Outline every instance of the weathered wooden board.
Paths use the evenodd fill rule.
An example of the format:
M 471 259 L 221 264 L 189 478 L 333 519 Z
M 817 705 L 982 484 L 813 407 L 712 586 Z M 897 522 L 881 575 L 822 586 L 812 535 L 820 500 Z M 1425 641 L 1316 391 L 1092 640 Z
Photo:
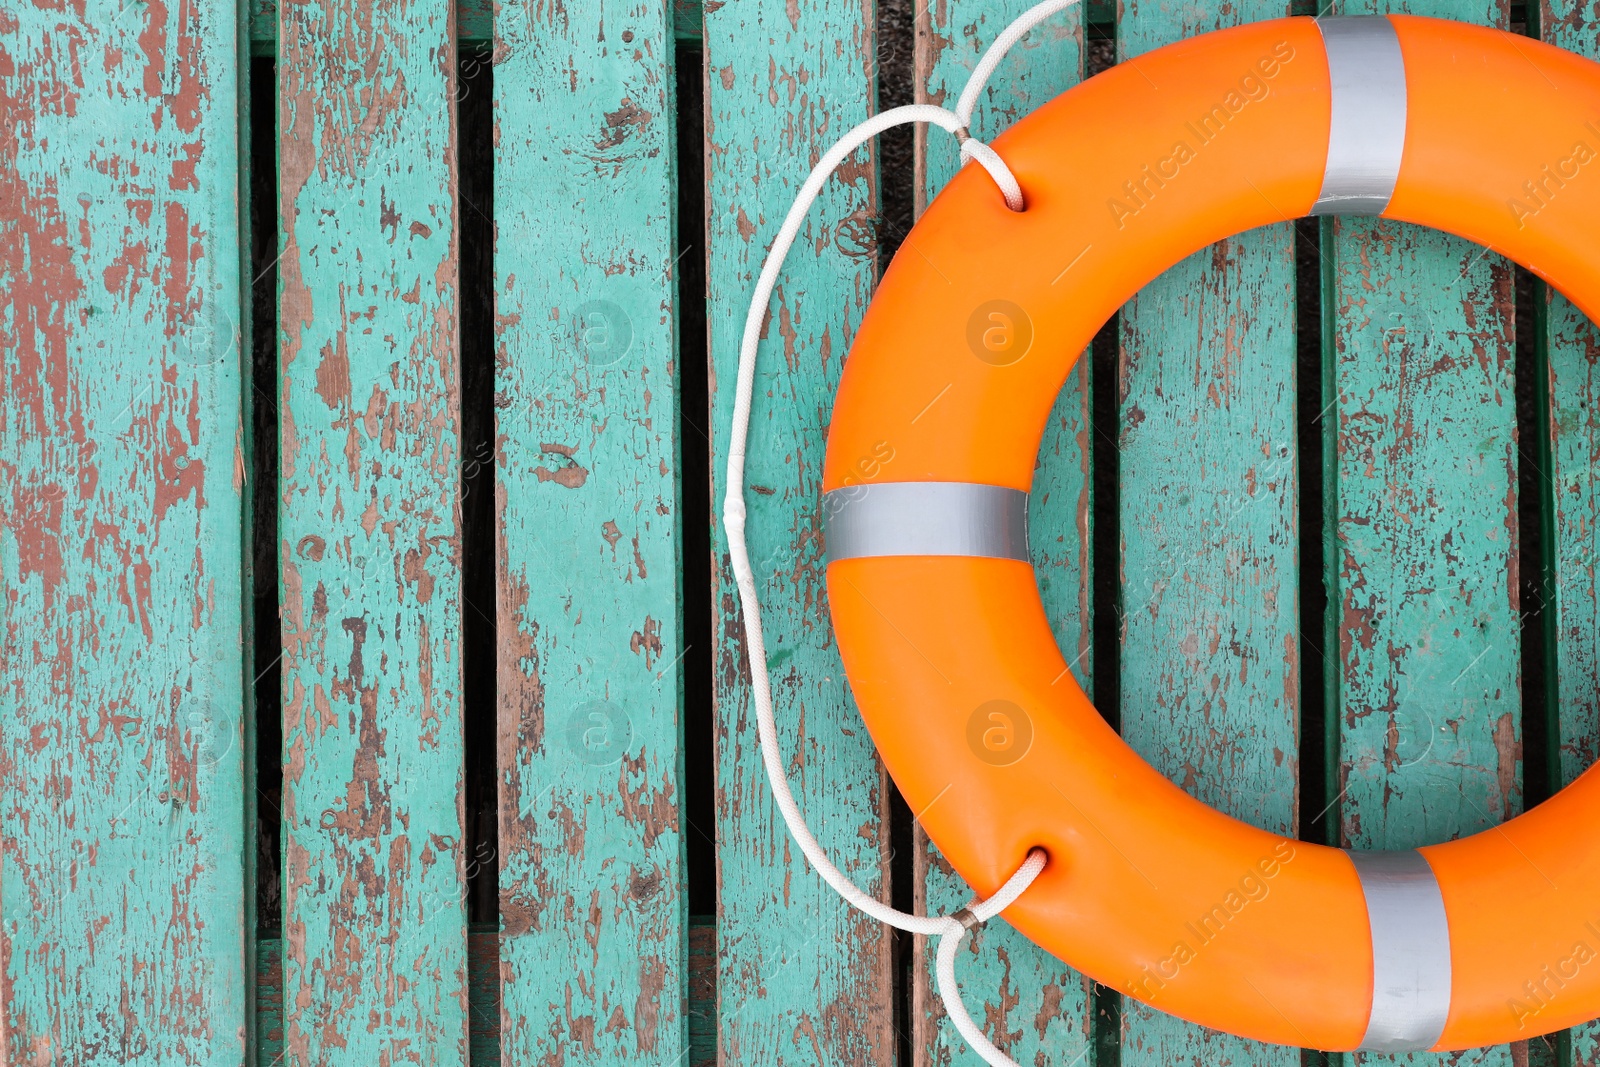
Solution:
M 239 1064 L 246 1053 L 248 1010 L 243 732 L 241 293 L 239 204 L 241 35 L 231 6 L 92 2 L 0 5 L 0 585 L 4 590 L 0 677 L 0 1061 L 9 1064 Z
M 1085 356 L 1067 382 L 1047 429 L 1030 502 L 1030 528 L 1040 589 L 1057 638 L 1079 682 L 1087 686 L 1091 661 L 1090 571 L 1089 366 Z M 994 1041 L 1019 1063 L 1070 1063 L 1089 1047 L 1088 981 L 999 920 L 977 931 L 957 963 L 968 1008 Z M 973 120 L 973 134 L 987 140 L 1082 78 L 1085 55 L 1081 7 L 1075 7 L 1033 30 L 991 78 Z M 920 100 L 952 107 L 982 53 L 1011 20 L 1031 6 L 1026 0 L 992 0 L 979 5 L 917 5 L 917 84 Z M 912 1037 L 914 1062 L 920 1065 L 978 1065 L 983 1062 L 947 1021 L 935 986 L 933 942 L 917 939 Z M 973 895 L 918 826 L 915 832 L 916 906 L 919 913 L 949 912 L 964 906 Z M 956 141 L 941 130 L 918 127 L 918 204 L 935 196 L 960 165 Z
M 459 429 L 454 16 L 447 0 L 423 4 L 327 0 L 280 8 L 278 77 L 280 154 L 280 506 L 284 778 L 283 977 L 285 1059 L 295 1065 L 330 1062 L 462 1064 L 467 1058 L 466 916 L 464 902 L 460 680 Z
M 1119 386 L 1120 514 L 1123 578 L 1120 721 L 1124 738 L 1159 770 L 1203 802 L 1265 829 L 1294 836 L 1297 816 L 1299 692 L 1295 282 L 1294 229 L 1287 222 L 1238 235 L 1190 257 L 1156 279 L 1122 309 Z M 1128 1067 L 1179 1063 L 1298 1064 L 1299 1053 L 1190 1025 L 1125 997 L 1121 1062 Z M 1117 27 L 1119 60 L 1126 61 L 1158 46 L 1230 25 L 1290 14 L 1286 0 L 1194 5 L 1133 0 L 1122 5 Z
M 499 620 L 500 898 L 503 1063 L 677 1063 L 685 1052 L 684 990 L 687 928 L 681 835 L 680 664 L 686 649 L 678 624 L 679 531 L 675 330 L 674 140 L 671 11 L 662 0 L 614 6 L 501 5 L 497 22 L 495 82 Z
M 1553 503 L 1551 521 L 1544 527 L 1553 534 L 1545 550 L 1553 556 L 1554 588 L 1546 591 L 1546 632 L 1554 644 L 1555 677 L 1546 677 L 1546 698 L 1554 715 L 1547 742 L 1555 747 L 1550 787 L 1559 789 L 1593 765 L 1600 754 L 1600 506 L 1600 360 L 1600 332 L 1563 296 L 1547 287 L 1540 293 L 1543 330 L 1538 338 L 1546 361 L 1549 426 L 1545 429 Z M 1600 13 L 1582 0 L 1548 0 L 1537 13 L 1542 40 L 1592 58 L 1600 58 Z M 1573 1067 L 1600 1066 L 1600 1025 L 1590 1024 L 1570 1031 L 1570 1054 Z M 1539 1030 L 1535 1016 L 1529 1029 Z
M 1600 495 L 1596 480 L 1600 459 L 1600 338 L 1593 324 L 1564 297 L 1552 289 L 1540 294 L 1546 302 L 1543 336 L 1548 362 L 1549 410 L 1549 473 L 1554 486 L 1553 541 L 1555 584 L 1547 594 L 1545 611 L 1555 616 L 1549 629 L 1555 643 L 1556 677 L 1546 679 L 1547 694 L 1556 713 L 1548 737 L 1557 750 L 1551 787 L 1563 787 L 1594 764 L 1600 744 L 1600 594 L 1596 557 L 1600 552 Z M 1573 1027 L 1569 1037 L 1572 1067 L 1600 1066 L 1600 1024 Z M 1528 1020 L 1531 1031 L 1539 1031 L 1537 1015 Z M 1557 35 L 1552 42 L 1567 44 Z
M 1521 808 L 1520 643 L 1514 365 L 1514 276 L 1511 264 L 1484 249 L 1443 234 L 1381 220 L 1340 219 L 1327 226 L 1323 240 L 1332 414 L 1336 419 L 1336 455 L 1325 456 L 1334 510 L 1326 517 L 1332 536 L 1326 574 L 1333 630 L 1325 647 L 1336 697 L 1326 713 L 1339 718 L 1339 806 L 1342 843 L 1354 848 L 1406 848 L 1470 834 L 1516 814 Z M 1443 0 L 1402 5 L 1349 3 L 1337 7 L 1341 15 L 1393 10 L 1504 25 L 1507 11 L 1487 0 Z M 1502 1047 L 1458 1056 L 1353 1056 L 1357 1063 L 1509 1063 L 1526 1052 Z
M 757 375 L 747 475 L 751 555 L 763 601 L 779 734 L 797 802 L 835 862 L 868 891 L 889 898 L 886 780 L 848 690 L 827 617 L 820 515 L 820 482 L 827 423 L 841 363 L 870 296 L 877 257 L 877 168 L 872 150 L 864 149 L 831 181 L 806 222 L 773 300 Z M 889 933 L 875 920 L 854 912 L 817 877 L 791 843 L 771 796 L 759 752 L 737 598 L 719 523 L 714 535 L 719 904 L 719 1050 L 724 1067 L 807 1062 L 889 1065 L 895 1061 Z M 720 508 L 739 339 L 756 274 L 769 243 L 811 165 L 841 133 L 870 114 L 875 99 L 873 6 L 844 0 L 750 0 L 716 7 L 705 14 L 708 314 L 712 369 L 714 506 Z
M 1512 270 L 1508 263 L 1454 237 L 1392 223 L 1340 221 L 1332 226 L 1333 326 L 1338 428 L 1334 557 L 1327 579 L 1337 621 L 1327 649 L 1338 685 L 1340 806 L 1343 842 L 1350 848 L 1405 848 L 1463 836 L 1517 814 L 1521 807 L 1520 680 L 1513 371 Z M 1510 1063 L 1512 1051 L 1502 1048 L 1467 1057 L 1473 1063 Z M 1411 1063 L 1458 1062 L 1440 1056 L 1399 1057 Z M 1390 1057 L 1361 1056 L 1360 1062 L 1384 1062 Z

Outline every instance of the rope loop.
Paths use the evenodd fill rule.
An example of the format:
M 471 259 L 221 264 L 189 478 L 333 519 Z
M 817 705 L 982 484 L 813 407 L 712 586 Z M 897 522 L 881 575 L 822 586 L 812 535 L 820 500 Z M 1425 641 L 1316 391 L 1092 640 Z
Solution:
M 994 1067 L 1018 1067 L 1015 1063 L 991 1042 L 973 1020 L 962 999 L 955 975 L 955 956 L 967 933 L 1002 911 L 1036 879 L 1048 863 L 1048 855 L 1043 849 L 1035 848 L 1002 888 L 986 900 L 976 899 L 945 918 L 947 929 L 940 937 L 936 957 L 936 982 L 945 1009 L 958 1031 L 973 1049 Z
M 1020 185 L 1014 175 L 996 152 L 984 142 L 970 136 L 958 143 L 963 160 L 975 161 L 985 169 L 1001 190 L 1008 208 L 1015 213 L 1025 211 L 1025 203 Z
M 1012 212 L 1025 210 L 1021 186 L 1001 157 L 987 144 L 971 136 L 968 127 L 979 94 L 1006 52 L 1035 25 L 1079 0 L 1045 0 L 1011 22 L 979 60 L 954 111 L 931 105 L 907 105 L 874 115 L 845 133 L 820 159 L 802 185 L 771 246 L 760 271 L 742 333 L 727 463 L 723 517 L 731 566 L 738 590 L 762 759 L 775 802 L 794 841 L 822 879 L 852 906 L 888 925 L 915 934 L 939 936 L 937 967 L 938 987 L 947 1012 L 963 1037 L 993 1067 L 1018 1067 L 979 1030 L 961 1000 L 954 975 L 955 952 L 968 932 L 1003 911 L 1034 882 L 1049 861 L 1044 850 L 1035 848 L 994 896 L 976 900 L 949 916 L 920 916 L 894 909 L 863 890 L 834 865 L 805 822 L 789 786 L 778 745 L 758 593 L 745 535 L 744 471 L 762 323 L 785 260 L 800 231 L 806 215 L 835 169 L 875 135 L 900 124 L 920 122 L 938 126 L 957 137 L 963 162 L 976 162 L 992 177 Z

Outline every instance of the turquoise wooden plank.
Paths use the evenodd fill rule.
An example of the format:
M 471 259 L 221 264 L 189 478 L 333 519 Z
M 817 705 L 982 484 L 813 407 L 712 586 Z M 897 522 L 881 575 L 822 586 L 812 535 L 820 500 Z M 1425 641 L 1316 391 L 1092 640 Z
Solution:
M 674 133 L 671 10 L 664 0 L 606 6 L 502 5 L 498 16 L 495 71 L 498 365 L 499 621 L 500 893 L 504 1063 L 676 1063 L 685 1053 L 684 993 L 687 929 L 682 827 L 680 664 L 687 649 L 678 623 L 679 528 L 675 327 Z
M 1548 428 L 1549 475 L 1553 482 L 1553 539 L 1547 550 L 1554 554 L 1554 587 L 1544 610 L 1555 615 L 1549 631 L 1555 642 L 1556 671 L 1546 679 L 1547 695 L 1556 715 L 1548 738 L 1557 747 L 1552 787 L 1564 786 L 1593 765 L 1600 746 L 1600 592 L 1596 560 L 1600 552 L 1600 491 L 1595 478 L 1600 462 L 1600 332 L 1568 299 L 1551 289 L 1540 295 L 1547 302 L 1542 340 L 1546 345 L 1550 407 Z M 1593 24 L 1568 9 L 1567 20 L 1557 22 L 1547 40 L 1593 56 Z M 1593 1023 L 1572 1028 L 1569 1039 L 1571 1067 L 1600 1066 L 1600 1025 Z M 1575 41 L 1563 29 L 1582 28 L 1584 39 Z M 1529 1028 L 1539 1030 L 1537 1016 Z
M 758 369 L 747 471 L 750 552 L 761 595 L 783 758 L 800 807 L 835 862 L 870 892 L 889 898 L 886 782 L 840 666 L 827 615 L 819 497 L 826 430 L 839 368 L 872 292 L 876 262 L 877 171 L 875 154 L 865 148 L 831 181 L 807 220 L 773 300 Z M 736 592 L 719 523 L 714 530 L 718 846 L 719 1048 L 723 1067 L 807 1063 L 889 1065 L 895 1062 L 889 934 L 877 922 L 854 912 L 822 882 L 793 847 L 772 800 L 759 754 Z M 847 0 L 747 0 L 705 12 L 708 326 L 712 362 L 713 502 L 719 512 L 739 339 L 759 263 L 810 166 L 842 132 L 871 113 L 875 99 L 873 9 Z
M 1559 680 L 1558 729 L 1552 739 L 1558 746 L 1558 779 L 1554 784 L 1565 785 L 1593 765 L 1600 750 L 1600 585 L 1597 558 L 1600 554 L 1600 332 L 1568 299 L 1551 289 L 1547 293 L 1545 338 L 1549 365 L 1551 468 L 1555 506 L 1555 589 L 1549 609 L 1555 612 L 1557 675 Z
M 1119 396 L 1120 500 L 1123 582 L 1120 716 L 1123 736 L 1139 753 L 1186 791 L 1212 806 L 1269 831 L 1295 836 L 1297 823 L 1299 692 L 1295 282 L 1293 225 L 1281 224 L 1238 234 L 1182 261 L 1147 286 L 1122 310 Z M 1127 1067 L 1176 1063 L 1299 1064 L 1299 1052 L 1196 1027 L 1125 996 L 1121 1063 Z M 1286 0 L 1257 0 L 1243 5 L 1133 1 L 1123 4 L 1117 26 L 1119 61 L 1177 40 L 1231 25 L 1288 15 Z
M 1514 374 L 1514 276 L 1509 262 L 1455 237 L 1381 220 L 1340 219 L 1325 229 L 1324 243 L 1333 409 L 1337 420 L 1336 456 L 1328 456 L 1335 558 L 1324 561 L 1334 630 L 1325 646 L 1337 699 L 1326 713 L 1339 718 L 1340 835 L 1349 848 L 1406 848 L 1470 834 L 1516 814 L 1521 808 L 1520 683 Z M 1442 0 L 1402 5 L 1347 3 L 1337 13 L 1358 14 L 1389 10 L 1505 25 L 1505 9 L 1484 0 Z M 1499 1047 L 1460 1055 L 1352 1056 L 1356 1063 L 1491 1064 L 1525 1062 L 1526 1048 Z
M 0 1063 L 93 1065 L 240 1064 L 246 1052 L 248 1014 L 244 776 L 243 454 L 241 450 L 240 31 L 233 7 L 89 1 L 70 5 L 8 5 L 0 9 L 0 415 L 0 570 L 5 620 L 0 646 Z
M 1555 675 L 1546 679 L 1547 702 L 1556 717 L 1547 736 L 1556 749 L 1551 784 L 1560 788 L 1588 769 L 1600 754 L 1600 583 L 1596 560 L 1600 552 L 1600 415 L 1600 338 L 1593 324 L 1563 296 L 1548 287 L 1542 291 L 1542 341 L 1547 362 L 1548 414 L 1548 474 L 1554 490 L 1546 550 L 1553 558 L 1554 584 L 1546 599 L 1547 631 L 1554 645 Z M 1600 58 L 1600 21 L 1591 5 L 1573 0 L 1548 0 L 1538 15 L 1543 40 L 1591 58 Z M 1569 1036 L 1572 1067 L 1600 1066 L 1600 1024 L 1574 1027 Z
M 280 437 L 279 536 L 283 654 L 283 980 L 285 1060 L 293 1065 L 329 1062 L 463 1064 L 468 1056 L 460 685 L 459 426 L 453 16 L 446 0 L 423 4 L 349 2 L 287 5 L 280 10 L 278 79 L 281 257 L 279 268 Z
M 1054 632 L 1079 682 L 1087 687 L 1091 657 L 1090 577 L 1089 368 L 1086 356 L 1070 376 L 1048 424 L 1030 502 L 1030 528 L 1038 582 Z M 1090 1006 L 1087 980 L 999 920 L 977 931 L 957 963 L 968 1008 L 990 1036 L 1020 1064 L 1042 1057 L 1066 1065 L 1088 1048 Z M 987 85 L 974 118 L 973 134 L 987 140 L 1082 78 L 1084 66 L 1082 10 L 1075 7 L 1035 29 L 1015 47 Z M 918 5 L 917 50 L 919 100 L 952 106 L 981 54 L 1006 25 L 1030 6 L 1025 0 L 999 0 L 956 10 L 947 5 Z M 914 999 L 914 1063 L 932 1065 L 979 1065 L 983 1063 L 948 1022 L 935 987 L 933 943 L 919 938 Z M 919 912 L 952 912 L 970 901 L 972 893 L 918 826 L 916 833 L 916 904 Z M 956 142 L 942 131 L 918 127 L 918 203 L 931 199 L 960 166 Z

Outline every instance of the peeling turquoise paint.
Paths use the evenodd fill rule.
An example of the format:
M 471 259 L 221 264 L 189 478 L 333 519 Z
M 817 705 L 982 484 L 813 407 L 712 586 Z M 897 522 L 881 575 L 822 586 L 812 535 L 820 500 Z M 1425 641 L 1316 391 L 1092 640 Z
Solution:
M 684 1002 L 688 926 L 683 857 L 680 674 L 691 641 L 679 626 L 681 528 L 709 517 L 683 514 L 679 501 L 673 45 L 668 5 L 643 0 L 618 6 L 500 6 L 495 67 L 497 257 L 500 721 L 503 1047 L 505 1063 L 680 1063 L 688 1046 Z
M 1337 781 L 1342 843 L 1359 848 L 1404 848 L 1466 836 L 1518 814 L 1522 809 L 1520 640 L 1514 370 L 1514 275 L 1509 262 L 1459 238 L 1386 220 L 1340 219 L 1327 229 L 1323 247 L 1332 348 L 1324 353 L 1332 377 L 1337 459 L 1331 461 L 1333 558 L 1325 560 L 1333 626 L 1326 645 L 1327 669 L 1337 692 L 1339 767 Z M 1506 25 L 1508 11 L 1480 0 L 1429 0 L 1396 5 L 1345 4 L 1342 15 L 1386 10 Z M 1465 1053 L 1351 1057 L 1364 1064 L 1505 1065 L 1526 1063 L 1527 1046 L 1504 1046 Z
M 0 663 L 0 1063 L 156 1066 L 241 1063 L 247 1042 L 242 569 L 243 455 L 241 449 L 238 24 L 232 8 L 151 3 L 0 6 L 0 576 L 4 602 Z
M 874 152 L 863 149 L 828 185 L 809 217 L 776 291 L 758 367 L 747 470 L 750 554 L 757 569 L 769 643 L 793 651 L 772 681 L 783 760 L 800 806 L 831 857 L 869 892 L 888 898 L 887 782 L 844 679 L 827 614 L 819 502 L 828 415 L 841 364 L 873 289 L 877 254 L 878 168 Z M 719 523 L 713 539 L 719 896 L 719 1053 L 725 1067 L 806 1061 L 890 1066 L 896 1059 L 890 935 L 878 922 L 855 912 L 824 884 L 789 841 L 768 787 L 758 746 L 737 598 Z M 705 14 L 708 306 L 712 374 L 714 507 L 720 507 L 739 340 L 759 263 L 809 168 L 841 133 L 873 111 L 875 97 L 873 8 L 844 0 L 799 4 L 778 0 L 719 5 Z
M 283 984 L 285 1061 L 449 1065 L 467 1062 L 466 930 L 462 798 L 459 353 L 458 341 L 454 22 L 449 4 L 325 0 L 291 4 L 280 10 L 278 77 L 281 247 L 279 309 L 280 412 L 279 551 L 283 653 Z

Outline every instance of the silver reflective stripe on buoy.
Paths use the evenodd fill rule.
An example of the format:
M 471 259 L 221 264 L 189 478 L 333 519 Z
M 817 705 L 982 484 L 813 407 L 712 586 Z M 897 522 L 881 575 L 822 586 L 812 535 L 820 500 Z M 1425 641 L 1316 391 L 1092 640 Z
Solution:
M 1425 858 L 1418 851 L 1347 851 L 1360 878 L 1370 923 L 1374 964 L 1374 990 L 1370 1017 L 1361 1050 L 1390 1053 L 1426 1050 L 1436 1044 L 1444 1029 L 1451 1000 L 1451 971 L 1448 921 L 1438 883 Z
M 1311 212 L 1315 215 L 1379 215 L 1386 208 L 1394 190 L 1403 154 L 1407 109 L 1405 69 L 1395 29 L 1387 17 L 1375 16 L 1319 17 L 1316 21 L 1325 45 L 1331 80 L 1331 116 L 1328 157 L 1321 192 Z
M 1006 487 L 962 482 L 903 482 L 854 485 L 824 493 L 823 502 L 827 555 L 830 562 L 853 558 L 893 556 L 972 556 L 1028 561 L 1027 524 L 1027 493 Z

